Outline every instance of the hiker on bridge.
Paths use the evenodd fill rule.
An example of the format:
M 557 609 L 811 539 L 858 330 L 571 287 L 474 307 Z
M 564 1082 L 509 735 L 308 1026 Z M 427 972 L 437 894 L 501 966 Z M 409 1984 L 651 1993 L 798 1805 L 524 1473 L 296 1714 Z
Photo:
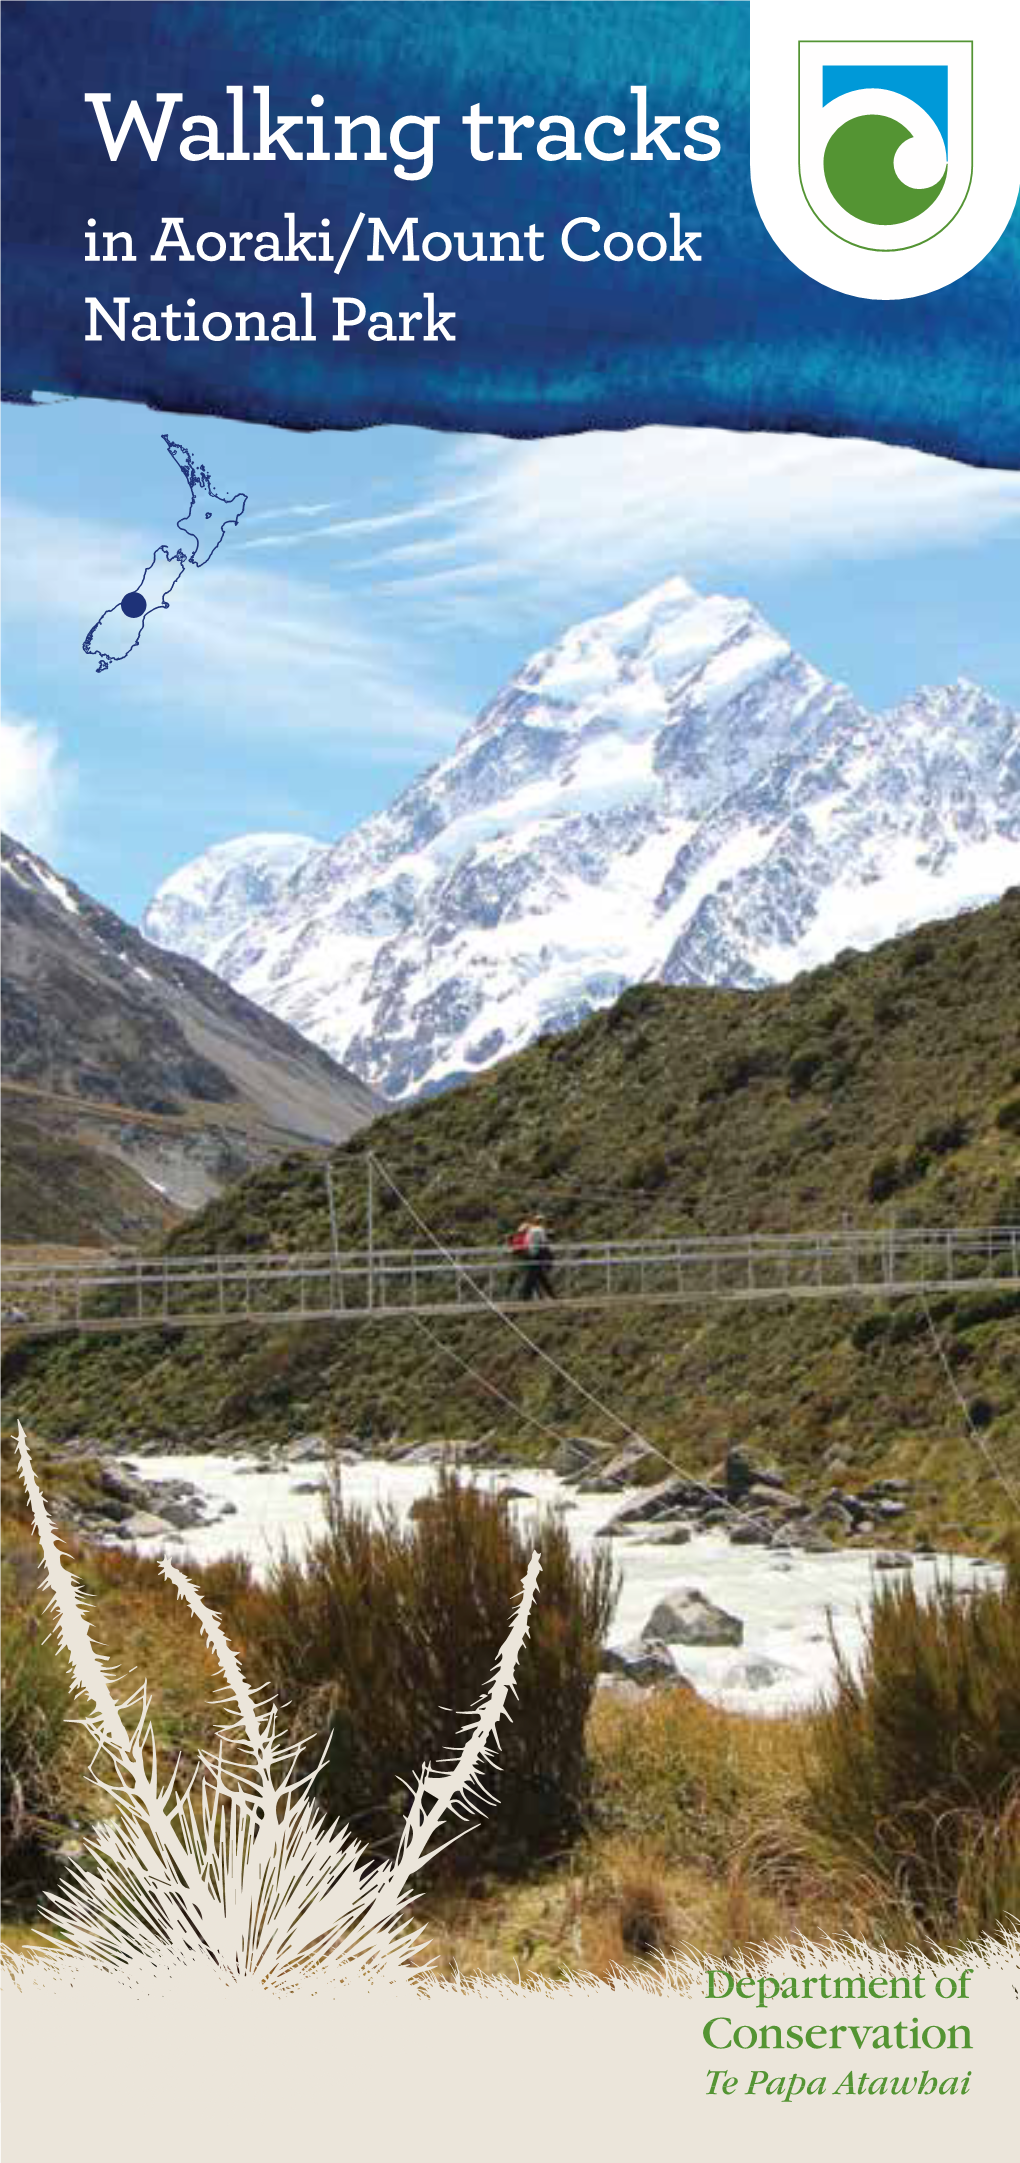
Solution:
M 540 1214 L 522 1221 L 508 1243 L 512 1251 L 521 1258 L 521 1269 L 517 1287 L 519 1296 L 526 1301 L 534 1297 L 555 1298 L 552 1282 L 553 1251 L 546 1226 Z

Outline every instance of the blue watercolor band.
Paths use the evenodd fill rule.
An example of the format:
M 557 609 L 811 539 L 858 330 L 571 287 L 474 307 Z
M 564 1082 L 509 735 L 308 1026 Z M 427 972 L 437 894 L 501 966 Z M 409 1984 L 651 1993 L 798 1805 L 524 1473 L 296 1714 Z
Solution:
M 979 464 L 1020 467 L 1020 381 L 1016 353 L 1020 281 L 1020 218 L 965 280 L 926 296 L 882 305 L 838 294 L 802 275 L 772 242 L 756 211 L 749 179 L 749 10 L 741 4 L 550 0 L 550 4 L 312 4 L 89 4 L 10 3 L 5 13 L 3 369 L 8 396 L 48 391 L 141 402 L 173 414 L 210 413 L 297 429 L 353 429 L 390 421 L 526 437 L 654 423 L 862 436 L 909 445 Z M 108 90 L 115 119 L 134 97 L 154 119 L 157 91 L 182 91 L 180 112 L 228 118 L 225 86 L 268 84 L 272 114 L 307 113 L 317 92 L 325 115 L 441 114 L 432 174 L 402 183 L 388 163 L 187 163 L 175 129 L 157 163 L 136 142 L 111 164 L 85 91 Z M 149 262 L 164 216 L 180 215 L 186 232 L 281 229 L 288 209 L 304 229 L 326 217 L 342 237 L 360 209 L 395 230 L 411 215 L 424 233 L 540 227 L 547 236 L 545 262 L 508 265 L 365 263 L 356 245 L 340 278 L 323 265 Z M 650 112 L 717 116 L 723 152 L 711 161 L 544 164 L 528 149 L 521 163 L 473 163 L 460 117 L 477 98 L 487 113 L 623 117 L 634 142 L 632 85 L 647 85 Z M 312 293 L 315 344 L 85 343 L 87 295 L 127 294 L 141 308 L 298 310 L 301 291 Z M 700 235 L 701 262 L 569 263 L 558 242 L 568 217 L 593 216 L 605 233 L 668 232 L 671 213 Z M 456 316 L 457 343 L 332 343 L 336 294 L 360 295 L 370 309 L 421 310 L 425 291 Z M 131 229 L 139 260 L 126 266 L 85 262 L 86 217 L 101 231 Z

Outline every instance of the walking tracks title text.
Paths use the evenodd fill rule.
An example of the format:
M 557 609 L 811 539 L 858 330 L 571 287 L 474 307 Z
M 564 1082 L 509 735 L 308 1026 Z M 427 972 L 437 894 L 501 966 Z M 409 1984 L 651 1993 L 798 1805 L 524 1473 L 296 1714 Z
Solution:
M 657 229 L 644 232 L 606 231 L 599 217 L 575 212 L 551 236 L 534 223 L 514 231 L 425 229 L 419 216 L 387 222 L 361 208 L 336 233 L 329 213 L 309 229 L 288 209 L 278 229 L 191 230 L 182 216 L 166 214 L 147 260 L 152 263 L 289 263 L 325 266 L 338 277 L 356 251 L 361 262 L 508 264 L 545 261 L 550 245 L 573 264 L 640 262 L 676 265 L 701 262 L 702 231 L 687 228 L 681 211 L 671 209 Z M 375 115 L 334 115 L 328 138 L 323 95 L 312 93 L 307 114 L 270 114 L 268 85 L 252 86 L 228 85 L 226 115 L 181 114 L 181 92 L 158 92 L 159 118 L 147 117 L 134 99 L 120 118 L 110 114 L 111 92 L 87 92 L 107 157 L 115 163 L 132 151 L 156 163 L 172 141 L 187 164 L 387 165 L 396 181 L 423 182 L 433 171 L 440 114 L 401 114 L 386 129 Z M 647 86 L 636 85 L 625 117 L 603 113 L 581 123 L 564 114 L 486 114 L 477 100 L 459 120 L 473 162 L 518 165 L 530 156 L 550 165 L 708 162 L 720 155 L 720 123 L 714 116 L 650 113 Z M 87 295 L 87 341 L 288 343 L 316 342 L 316 293 L 304 290 L 295 308 L 268 312 L 254 308 L 196 311 L 195 302 L 137 307 L 131 294 Z M 456 312 L 438 306 L 435 291 L 424 291 L 420 309 L 386 310 L 357 294 L 330 294 L 329 335 L 336 344 L 363 337 L 372 343 L 456 343 Z M 85 261 L 122 264 L 138 261 L 131 231 L 103 228 L 90 216 L 86 222 Z

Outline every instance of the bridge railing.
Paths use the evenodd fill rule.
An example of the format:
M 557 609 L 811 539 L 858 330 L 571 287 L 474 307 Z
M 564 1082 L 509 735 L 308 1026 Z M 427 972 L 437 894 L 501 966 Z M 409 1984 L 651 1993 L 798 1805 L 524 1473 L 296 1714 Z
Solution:
M 154 1327 L 261 1319 L 313 1320 L 317 1316 L 468 1310 L 515 1303 L 524 1291 L 521 1260 L 502 1244 L 439 1252 L 435 1246 L 397 1249 L 128 1257 L 88 1264 L 13 1265 L 3 1272 L 3 1319 L 38 1330 Z M 589 1304 L 620 1299 L 690 1300 L 855 1295 L 892 1296 L 919 1290 L 1020 1285 L 1020 1226 L 832 1230 L 808 1233 L 670 1237 L 556 1244 L 554 1278 L 557 1299 Z

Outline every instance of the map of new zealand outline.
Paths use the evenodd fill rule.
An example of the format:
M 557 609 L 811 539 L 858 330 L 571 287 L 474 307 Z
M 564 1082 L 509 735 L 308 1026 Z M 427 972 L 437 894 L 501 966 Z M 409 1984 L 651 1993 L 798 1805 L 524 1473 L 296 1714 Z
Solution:
M 188 485 L 191 497 L 186 514 L 175 523 L 191 545 L 189 550 L 158 545 L 135 587 L 102 613 L 83 641 L 83 652 L 97 659 L 97 673 L 103 673 L 114 662 L 123 661 L 139 645 L 148 617 L 169 607 L 169 598 L 188 567 L 205 568 L 219 547 L 229 527 L 238 525 L 248 503 L 246 492 L 223 497 L 214 489 L 207 466 L 197 464 L 189 450 L 164 434 L 162 439 Z M 96 641 L 105 624 L 104 645 Z M 135 627 L 133 636 L 123 643 L 129 627 Z

